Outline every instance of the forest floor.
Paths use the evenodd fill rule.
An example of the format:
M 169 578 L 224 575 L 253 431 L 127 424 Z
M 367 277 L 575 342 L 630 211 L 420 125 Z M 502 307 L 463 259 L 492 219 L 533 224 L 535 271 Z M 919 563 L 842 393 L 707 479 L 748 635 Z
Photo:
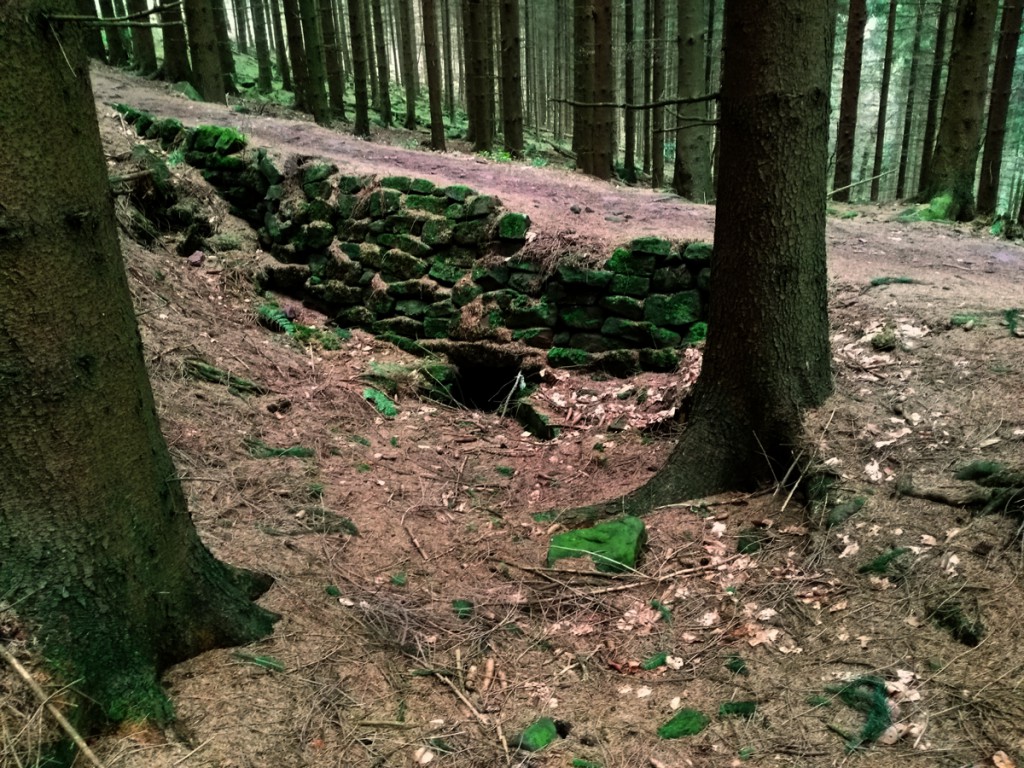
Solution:
M 845 207 L 828 221 L 829 283 L 836 393 L 807 419 L 807 439 L 819 462 L 840 473 L 843 492 L 868 499 L 861 511 L 828 529 L 783 488 L 697 500 L 647 515 L 649 544 L 638 572 L 615 576 L 594 574 L 583 559 L 542 567 L 558 519 L 537 514 L 614 497 L 644 482 L 665 459 L 681 424 L 666 417 L 687 383 L 678 373 L 603 380 L 551 372 L 548 397 L 565 405 L 564 429 L 555 440 L 539 441 L 510 418 L 418 400 L 410 390 L 398 395 L 399 416 L 386 420 L 361 396 L 371 369 L 413 362 L 405 353 L 358 330 L 336 352 L 302 347 L 256 323 L 256 237 L 193 171 L 178 165 L 180 183 L 199 193 L 238 246 L 191 267 L 168 240 L 144 248 L 125 236 L 122 242 L 162 423 L 202 537 L 218 558 L 274 575 L 277 583 L 260 602 L 282 616 L 272 636 L 248 648 L 213 651 L 171 669 L 164 678 L 179 718 L 170 728 L 129 727 L 100 736 L 92 746 L 109 768 L 364 766 L 754 766 L 1024 766 L 1024 556 L 1019 519 L 896 494 L 898 482 L 955 491 L 954 470 L 977 459 L 1024 465 L 1024 341 L 1007 326 L 1006 310 L 1024 310 L 1024 248 L 971 226 L 898 222 L 896 207 Z M 108 105 L 118 101 L 188 123 L 232 124 L 280 158 L 296 153 L 327 157 L 345 172 L 396 173 L 473 186 L 532 216 L 536 247 L 598 254 L 641 234 L 712 240 L 715 209 L 662 193 L 592 180 L 566 169 L 487 161 L 464 152 L 439 154 L 413 149 L 425 135 L 391 130 L 369 142 L 286 117 L 257 116 L 179 98 L 163 86 L 97 67 L 93 81 L 106 153 L 115 166 L 137 140 Z M 1 764 L 51 727 L 19 683 L 0 674 Z M 270 395 L 243 397 L 184 375 L 185 359 L 199 357 L 268 388 Z M 564 723 L 563 737 L 539 753 L 518 752 L 515 737 L 542 715 Z M 659 740 L 658 727 L 687 707 L 707 715 L 708 727 L 687 739 Z M 254 458 L 246 445 L 311 447 L 309 458 Z M 850 750 L 866 726 L 892 718 L 880 741 Z M 762 533 L 760 550 L 739 555 L 738 538 L 754 527 Z M 877 574 L 862 568 L 896 547 L 906 550 Z M 895 332 L 895 347 L 879 352 L 869 341 L 887 327 Z M 730 716 L 723 703 L 756 701 L 750 717 Z M 909 277 L 913 282 L 871 286 L 877 277 Z M 453 612 L 453 599 L 472 603 L 468 618 Z M 663 652 L 668 663 L 647 670 L 643 662 Z M 351 520 L 359 535 L 339 531 L 340 516 Z M 324 320 L 299 307 L 307 325 Z

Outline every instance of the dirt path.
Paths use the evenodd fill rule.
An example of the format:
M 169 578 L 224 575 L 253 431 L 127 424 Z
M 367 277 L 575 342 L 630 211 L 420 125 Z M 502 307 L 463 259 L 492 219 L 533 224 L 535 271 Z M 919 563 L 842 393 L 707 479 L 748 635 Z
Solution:
M 239 113 L 221 105 L 189 101 L 160 83 L 143 80 L 112 68 L 93 64 L 93 86 L 101 114 L 110 114 L 109 105 L 120 101 L 163 117 L 177 117 L 189 125 L 208 123 L 234 126 L 251 137 L 254 143 L 284 155 L 295 153 L 327 157 L 347 171 L 380 175 L 409 174 L 442 183 L 462 183 L 500 197 L 508 208 L 530 214 L 539 239 L 560 241 L 565 250 L 601 253 L 629 238 L 651 234 L 678 239 L 712 239 L 714 223 L 714 207 L 692 204 L 672 194 L 602 182 L 565 169 L 495 162 L 465 152 L 435 153 L 357 139 L 349 133 L 323 128 L 306 121 Z M 1024 247 L 974 232 L 970 228 L 928 223 L 900 224 L 894 220 L 899 208 L 864 207 L 856 219 L 829 219 L 828 240 L 831 272 L 834 282 L 864 285 L 873 277 L 896 274 L 915 278 L 924 284 L 910 291 L 925 290 L 945 307 L 944 291 L 956 296 L 955 302 L 1013 305 L 1024 298 Z M 424 134 L 404 132 L 404 144 L 419 144 Z M 403 132 L 390 131 L 382 138 L 401 142 Z

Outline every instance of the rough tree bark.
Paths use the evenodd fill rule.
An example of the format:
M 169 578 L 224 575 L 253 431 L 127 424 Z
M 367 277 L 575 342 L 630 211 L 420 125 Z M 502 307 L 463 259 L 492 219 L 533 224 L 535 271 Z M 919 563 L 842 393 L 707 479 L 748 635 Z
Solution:
M 676 137 L 676 149 L 672 185 L 675 192 L 682 197 L 702 203 L 712 198 L 711 179 L 710 133 L 706 125 L 707 109 L 706 104 L 690 104 L 677 107 L 678 119 Z M 678 54 L 678 97 L 693 98 L 705 94 L 705 42 L 703 36 L 707 16 L 703 0 L 680 0 L 678 8 L 679 49 Z
M 371 0 L 372 23 L 379 85 L 378 98 L 379 103 L 378 107 L 382 123 L 386 127 L 390 127 L 393 121 L 389 87 L 390 81 L 390 76 L 386 45 L 385 28 L 381 4 L 381 0 Z
M 473 131 L 474 152 L 490 151 L 493 147 L 494 125 L 493 64 L 487 9 L 488 0 L 468 0 L 469 13 L 465 19 L 467 30 L 467 58 L 471 60 L 473 103 L 468 107 L 476 113 L 476 119 Z
M 370 137 L 369 109 L 367 41 L 364 32 L 366 28 L 364 0 L 348 0 L 348 5 L 353 65 L 353 76 L 355 100 L 355 113 L 353 134 L 360 137 Z
M 339 39 L 339 32 L 335 18 L 334 2 L 330 0 L 320 0 L 320 28 L 322 33 L 324 57 L 331 115 L 341 120 L 346 120 L 344 98 L 345 92 L 341 50 L 342 46 Z
M 913 129 L 920 56 L 924 14 L 924 0 L 917 0 L 914 38 L 912 47 L 910 71 L 908 75 L 907 92 L 904 115 L 904 122 L 901 143 L 900 161 L 897 182 L 896 197 L 901 200 L 906 194 L 906 186 L 910 154 L 911 140 Z
M 192 64 L 192 84 L 205 101 L 224 103 L 226 91 L 220 56 L 218 40 L 215 31 L 215 19 L 211 0 L 183 0 L 182 7 L 184 11 L 189 48 Z
M 665 39 L 666 29 L 665 0 L 648 0 L 653 6 L 652 24 L 653 38 L 651 42 L 652 48 L 651 101 L 656 103 L 665 97 Z M 656 107 L 651 111 L 651 186 L 656 190 L 664 185 L 664 141 L 665 111 L 664 107 Z
M 282 17 L 280 5 L 280 0 L 269 0 L 269 8 L 274 36 L 277 55 L 277 63 L 281 76 L 283 90 L 291 91 L 293 87 L 291 72 L 286 45 L 286 39 L 282 23 Z
M 170 82 L 191 82 L 192 74 L 188 56 L 188 51 L 181 5 L 171 4 L 161 5 L 160 20 L 163 24 L 163 47 L 164 59 L 161 69 L 163 78 Z
M 307 59 L 305 51 L 298 0 L 281 0 L 283 9 L 289 53 L 291 62 L 295 101 L 294 107 L 301 111 L 307 111 L 309 100 L 308 91 L 309 77 Z
M 0 594 L 34 630 L 54 671 L 81 695 L 74 715 L 83 727 L 102 719 L 168 719 L 171 711 L 157 678 L 170 665 L 214 647 L 248 642 L 268 634 L 275 617 L 250 601 L 269 586 L 267 580 L 217 561 L 199 540 L 158 422 L 119 246 L 112 200 L 80 33 L 74 26 L 43 22 L 42 12 L 68 13 L 71 0 L 10 0 L 0 6 L 0 49 L 11 52 L 0 71 L 0 239 L 0 454 Z
M 597 0 L 594 4 L 594 79 L 593 102 L 608 104 L 615 102 L 615 82 L 613 56 L 612 0 Z M 605 106 L 593 109 L 593 122 L 591 128 L 591 139 L 592 165 L 589 173 L 600 179 L 611 179 L 614 171 L 614 156 L 616 121 L 616 112 L 613 107 Z
M 320 125 L 328 125 L 330 121 L 330 114 L 326 84 L 327 76 L 323 35 L 320 22 L 320 12 L 318 0 L 299 0 L 300 19 L 308 77 L 305 90 L 306 98 L 306 106 L 312 114 L 316 123 Z
M 977 213 L 985 215 L 995 214 L 997 208 L 1002 159 L 1006 133 L 1006 125 L 1013 86 L 1013 77 L 1024 9 L 1024 0 L 1005 0 L 1000 30 L 982 161 L 977 204 Z
M 113 66 L 125 66 L 128 61 L 128 54 L 118 27 L 114 26 L 106 26 L 104 30 L 108 54 L 108 62 Z M 116 16 L 112 0 L 97 0 L 102 18 L 110 19 Z
M 586 105 L 594 103 L 595 74 L 594 59 L 594 0 L 574 0 L 573 43 L 574 60 L 573 73 L 574 82 L 573 89 L 573 122 L 572 148 L 576 158 L 576 167 L 584 173 L 591 174 L 594 166 L 592 138 L 593 134 L 594 108 Z
M 844 55 L 844 64 L 836 151 L 833 200 L 847 203 L 850 199 L 855 147 L 855 139 L 863 53 L 864 36 L 867 20 L 866 0 L 850 0 L 850 4 Z
M 269 93 L 272 89 L 272 71 L 269 40 L 266 19 L 266 7 L 267 0 L 252 0 L 252 4 L 254 27 L 254 39 L 258 69 L 257 82 L 257 90 L 261 93 Z
M 975 214 L 974 186 L 989 82 L 988 76 L 996 17 L 999 0 L 959 0 L 942 115 L 924 194 L 927 199 L 948 195 L 950 200 L 946 218 L 959 221 L 971 220 Z
M 399 4 L 400 44 L 402 76 L 405 93 L 406 107 L 404 127 L 410 130 L 415 130 L 417 126 L 416 103 L 418 92 L 418 81 L 416 47 L 415 23 L 412 3 L 406 0 Z
M 714 286 L 727 286 L 729 299 L 711 302 L 707 346 L 684 432 L 664 468 L 640 489 L 620 499 L 566 512 L 563 519 L 578 521 L 621 512 L 642 513 L 662 505 L 733 489 L 745 489 L 783 475 L 793 461 L 802 439 L 803 410 L 822 403 L 832 389 L 827 302 L 825 220 L 830 68 L 834 18 L 832 1 L 798 3 L 788 0 L 726 0 L 724 12 L 725 59 L 721 91 L 721 168 L 711 281 L 712 296 L 723 296 Z
M 625 29 L 624 38 L 625 45 L 624 52 L 624 89 L 625 103 L 630 104 L 635 104 L 635 33 L 634 0 L 625 0 L 624 13 L 624 25 Z M 624 117 L 624 159 L 623 180 L 630 184 L 635 184 L 637 179 L 635 154 L 636 146 L 636 110 L 627 107 Z
M 225 6 L 225 0 L 209 0 L 213 14 L 214 33 L 216 37 L 218 54 L 224 85 L 225 92 L 231 94 L 237 93 L 234 82 L 235 68 L 230 36 L 227 13 Z
M 939 104 L 942 97 L 941 90 L 942 75 L 945 63 L 946 42 L 948 33 L 948 22 L 953 0 L 941 0 L 937 23 L 925 126 L 922 142 L 922 149 L 918 188 L 918 194 L 922 195 L 929 178 L 930 167 L 933 153 L 936 129 L 938 124 Z
M 450 7 L 450 0 L 443 0 L 443 7 L 442 40 L 445 80 L 445 107 L 450 121 L 454 122 L 455 116 L 454 56 L 452 38 L 452 23 Z
M 504 148 L 513 158 L 522 158 L 524 145 L 523 123 L 522 74 L 520 51 L 521 40 L 520 33 L 519 0 L 501 0 L 500 13 L 501 70 L 503 81 L 502 95 L 503 103 L 503 128 Z
M 139 74 L 146 76 L 154 75 L 158 68 L 155 44 L 152 27 L 146 26 L 139 26 L 131 28 L 131 33 L 134 56 L 134 65 Z M 149 10 L 149 3 L 145 0 L 127 0 L 127 10 L 132 14 L 138 14 Z M 138 18 L 139 22 L 147 22 L 153 19 L 149 16 Z
M 437 26 L 437 17 L 435 0 L 421 0 L 422 20 L 427 73 L 431 136 L 431 148 L 436 151 L 445 151 L 446 147 L 442 103 L 442 81 Z

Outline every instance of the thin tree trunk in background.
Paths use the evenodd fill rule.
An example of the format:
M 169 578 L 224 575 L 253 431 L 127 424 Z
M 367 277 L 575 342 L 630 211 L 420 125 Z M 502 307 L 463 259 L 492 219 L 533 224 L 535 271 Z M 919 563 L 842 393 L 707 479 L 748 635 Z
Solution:
M 855 148 L 855 140 L 863 54 L 864 34 L 867 21 L 866 0 L 850 0 L 849 14 L 844 55 L 843 78 L 837 139 L 833 189 L 837 190 L 833 195 L 833 200 L 846 203 L 850 200 Z
M 625 0 L 624 12 L 625 16 L 624 49 L 624 99 L 627 104 L 635 104 L 635 33 L 634 0 Z M 624 116 L 624 163 L 623 176 L 625 181 L 630 184 L 635 184 L 637 179 L 635 151 L 636 147 L 636 110 L 627 107 Z
M 999 0 L 961 0 L 957 13 L 943 108 L 925 192 L 928 199 L 948 195 L 950 202 L 946 218 L 966 222 L 975 216 L 974 189 L 977 163 L 982 137 L 985 105 L 989 90 L 989 68 Z
M 270 57 L 270 48 L 267 31 L 265 8 L 267 0 L 252 0 L 252 5 L 254 28 L 254 42 L 258 67 L 257 86 L 257 91 L 261 93 L 269 93 L 272 89 L 272 69 Z
M 573 43 L 574 58 L 573 121 L 573 151 L 576 156 L 577 169 L 587 174 L 593 173 L 593 131 L 594 109 L 588 105 L 594 102 L 595 69 L 594 64 L 594 0 L 574 0 Z
M 92 25 L 83 25 L 82 29 L 84 45 L 87 55 L 91 58 L 106 62 L 106 51 L 104 45 L 102 32 L 98 26 Z M 92 17 L 97 17 L 96 3 L 92 0 L 75 0 L 75 10 L 77 15 Z
M 247 26 L 245 0 L 232 0 L 235 20 L 236 42 L 239 52 L 243 54 L 248 54 Z
M 238 93 L 234 83 L 235 67 L 231 43 L 227 14 L 224 4 L 226 0 L 210 0 L 214 23 L 214 30 L 217 40 L 217 50 L 224 81 L 224 89 L 226 94 L 233 94 Z
M 320 6 L 320 26 L 323 42 L 323 51 L 330 108 L 330 114 L 342 120 L 346 119 L 344 100 L 344 76 L 341 59 L 338 32 L 335 25 L 335 18 L 332 0 L 319 0 Z
M 672 186 L 677 195 L 702 203 L 712 198 L 711 178 L 710 131 L 705 124 L 708 109 L 704 103 L 677 106 L 679 116 Z M 705 86 L 704 65 L 706 61 L 703 36 L 706 15 L 703 0 L 680 0 L 678 8 L 678 97 L 693 98 L 703 95 Z
M 470 0 L 462 0 L 461 7 L 462 24 L 463 76 L 467 122 L 466 140 L 475 143 L 480 116 L 479 111 L 480 107 L 477 90 L 479 81 L 476 75 L 474 53 L 474 31 L 476 9 Z
M 664 36 L 666 28 L 665 0 L 653 0 L 653 29 L 654 33 L 652 59 L 652 103 L 665 99 L 665 53 Z M 664 185 L 664 142 L 665 110 L 663 106 L 652 109 L 651 126 L 651 188 L 658 189 Z
M 498 79 L 496 72 L 499 54 L 496 49 L 497 36 L 495 32 L 496 18 L 494 11 L 494 0 L 484 0 L 483 7 L 485 36 L 484 40 L 486 60 L 486 77 L 484 82 L 487 110 L 487 117 L 489 128 L 491 149 L 497 132 L 500 106 L 500 102 L 496 97 Z
M 500 8 L 502 92 L 503 108 L 502 112 L 504 144 L 505 150 L 514 158 L 521 158 L 523 154 L 524 140 L 523 136 L 522 71 L 520 52 L 521 41 L 520 34 L 519 0 L 501 0 Z
M 113 66 L 122 67 L 128 63 L 128 55 L 118 27 L 108 25 L 104 30 L 108 54 L 108 62 Z M 116 16 L 112 0 L 98 0 L 99 7 L 102 18 L 110 19 Z
M 282 86 L 285 91 L 292 91 L 294 85 L 292 81 L 291 72 L 286 44 L 286 39 L 282 23 L 282 16 L 280 4 L 280 0 L 269 0 L 269 7 L 277 54 L 277 64 L 282 80 Z
M 376 53 L 377 77 L 379 85 L 378 98 L 381 121 L 385 127 L 390 127 L 393 121 L 389 87 L 390 79 L 389 64 L 387 54 L 387 46 L 381 0 L 371 0 L 372 21 L 374 45 Z
M 121 41 L 122 47 L 127 54 L 126 65 L 132 61 L 134 54 L 132 48 L 132 40 L 129 29 L 124 27 L 117 27 L 117 33 Z M 128 14 L 125 5 L 125 0 L 113 0 L 114 13 L 116 17 L 123 17 Z
M 612 28 L 612 0 L 597 0 L 594 4 L 594 81 L 593 102 L 609 104 L 615 102 L 615 83 L 613 57 Z M 614 169 L 615 123 L 616 113 L 615 108 L 606 106 L 594 108 L 591 143 L 593 156 L 591 174 L 601 179 L 611 179 Z
M 170 82 L 191 82 L 192 77 L 184 26 L 181 6 L 172 4 L 167 6 L 161 5 L 160 20 L 166 25 L 161 28 L 163 32 L 163 50 L 164 56 L 162 68 L 163 77 Z
M 886 130 L 887 109 L 891 78 L 897 7 L 897 0 L 890 0 L 887 24 L 886 43 L 883 61 L 882 83 L 880 89 L 874 160 L 870 193 L 870 200 L 875 203 L 878 199 L 880 187 Z
M 378 74 L 379 68 L 374 40 L 372 14 L 372 6 L 367 6 L 368 0 L 360 0 L 363 4 L 364 36 L 367 58 L 370 103 L 371 107 L 380 111 L 381 107 L 381 89 L 390 87 L 390 73 L 388 84 L 381 83 Z M 393 71 L 397 72 L 397 60 L 395 70 L 391 70 L 389 64 L 389 73 Z M 389 25 L 385 22 L 385 30 Z
M 486 10 L 487 0 L 468 0 L 469 16 L 466 23 L 469 31 L 469 56 L 472 60 L 474 104 L 473 108 L 476 113 L 476 122 L 474 128 L 474 152 L 490 151 L 493 147 L 494 122 L 493 87 L 491 80 L 493 71 L 488 26 L 489 19 Z
M 415 22 L 411 0 L 404 0 L 399 5 L 400 40 L 402 60 L 402 75 L 404 83 L 406 106 L 404 125 L 405 129 L 414 130 L 417 126 L 416 104 L 418 87 Z
M 152 27 L 140 26 L 131 28 L 131 33 L 135 67 L 139 74 L 149 76 L 155 73 L 158 67 Z M 127 0 L 127 11 L 132 14 L 138 14 L 149 10 L 149 4 L 147 0 Z M 149 16 L 137 18 L 138 22 L 147 22 L 153 19 Z
M 978 193 L 977 212 L 983 215 L 995 214 L 998 202 L 1001 168 L 1010 100 L 1013 87 L 1012 79 L 1016 61 L 1017 49 L 1021 34 L 1021 24 L 1024 17 L 1024 0 L 1005 0 L 1002 17 L 994 71 Z
M 445 108 L 448 114 L 450 122 L 454 123 L 455 117 L 454 57 L 452 38 L 452 23 L 450 9 L 450 0 L 443 0 L 443 10 L 442 39 L 445 81 Z
M 295 100 L 295 109 L 302 111 L 309 111 L 309 97 L 308 90 L 309 76 L 299 11 L 298 0 L 281 0 L 283 7 L 292 71 Z
M 540 89 L 536 73 L 536 66 L 537 54 L 541 47 L 538 43 L 534 30 L 531 25 L 532 19 L 529 0 L 523 4 L 523 20 L 524 38 L 522 42 L 522 46 L 525 53 L 525 86 L 524 90 L 527 97 L 524 104 L 524 126 L 532 126 L 537 131 L 538 112 L 536 105 Z
M 953 0 L 942 0 L 938 18 L 925 127 L 923 137 L 918 189 L 918 195 L 923 193 L 928 181 L 934 146 L 935 137 L 939 116 L 939 105 L 942 98 L 941 86 L 945 57 L 949 18 Z
M 182 0 L 192 64 L 192 83 L 204 100 L 223 104 L 225 100 L 225 83 L 220 61 L 218 40 L 215 31 L 214 11 L 210 0 Z
M 652 75 L 654 67 L 653 59 L 654 53 L 654 26 L 653 3 L 657 0 L 644 0 L 644 60 L 643 81 L 644 103 L 649 105 L 653 100 L 653 79 Z M 652 110 L 646 108 L 643 112 L 643 160 L 642 169 L 644 174 L 650 174 L 652 165 Z
M 924 4 L 925 0 L 918 0 L 917 5 L 914 36 L 905 107 L 903 131 L 901 143 L 900 161 L 897 181 L 896 198 L 903 199 L 906 195 L 906 183 L 908 176 L 908 170 L 917 86 L 922 32 L 923 34 Z
M 370 137 L 368 77 L 368 64 L 364 0 L 348 0 L 349 22 L 351 37 L 353 64 L 353 78 L 355 98 L 355 114 L 353 134 L 360 137 Z
M 352 62 L 350 52 L 350 37 L 347 31 L 347 23 L 346 19 L 347 15 L 343 0 L 334 0 L 333 4 L 336 23 L 336 27 L 338 34 L 338 44 L 342 62 L 343 69 L 343 73 L 351 74 L 352 70 Z M 345 82 L 343 74 L 343 84 Z
M 440 55 L 437 37 L 437 19 L 435 0 L 421 0 L 422 19 L 429 106 L 431 134 L 431 148 L 436 151 L 445 151 L 446 147 L 442 103 L 443 84 L 441 74 Z

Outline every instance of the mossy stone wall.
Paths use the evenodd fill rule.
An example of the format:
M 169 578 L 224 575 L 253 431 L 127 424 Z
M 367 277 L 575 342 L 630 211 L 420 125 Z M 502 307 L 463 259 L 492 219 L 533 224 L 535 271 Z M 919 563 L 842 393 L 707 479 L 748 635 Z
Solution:
M 499 200 L 463 185 L 439 186 L 428 180 L 401 176 L 376 177 L 345 174 L 323 159 L 295 157 L 280 171 L 263 149 L 246 150 L 246 138 L 233 129 L 207 126 L 186 130 L 176 121 L 157 121 L 147 114 L 118 105 L 123 115 L 144 136 L 183 150 L 185 161 L 197 168 L 231 205 L 233 212 L 257 228 L 262 246 L 273 256 L 262 272 L 262 286 L 292 296 L 326 313 L 338 324 L 411 339 L 437 338 L 512 341 L 547 350 L 550 365 L 596 365 L 621 376 L 641 369 L 673 370 L 678 362 L 677 348 L 705 338 L 711 249 L 707 243 L 678 243 L 655 237 L 636 238 L 596 265 L 568 254 L 552 271 L 517 253 L 528 237 L 530 221 L 526 214 L 504 211 Z

